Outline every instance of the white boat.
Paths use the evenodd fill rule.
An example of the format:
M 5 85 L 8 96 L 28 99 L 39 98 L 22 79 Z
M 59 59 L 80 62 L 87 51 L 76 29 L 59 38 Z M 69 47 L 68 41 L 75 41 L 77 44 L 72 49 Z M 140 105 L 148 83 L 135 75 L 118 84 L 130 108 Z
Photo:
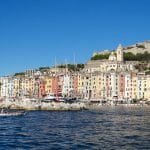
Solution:
M 46 95 L 48 96 L 44 97 L 44 100 L 56 100 L 56 96 L 52 95 Z
M 9 112 L 5 110 L 2 109 L 0 113 L 0 116 L 18 116 L 26 114 L 24 113 L 26 112 L 21 111 L 15 112 Z
M 62 97 L 55 96 L 54 94 L 51 94 L 47 95 L 47 96 L 43 98 L 43 100 L 54 101 L 58 101 L 59 102 L 64 101 Z

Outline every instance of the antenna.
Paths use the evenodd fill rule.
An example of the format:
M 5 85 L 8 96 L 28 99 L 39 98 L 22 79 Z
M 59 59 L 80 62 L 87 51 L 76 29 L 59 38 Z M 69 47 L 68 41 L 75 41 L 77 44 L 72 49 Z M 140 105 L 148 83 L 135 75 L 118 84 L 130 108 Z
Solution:
M 73 58 L 74 62 L 73 62 L 76 70 L 77 67 L 75 54 L 75 51 L 73 54 Z
M 65 59 L 65 73 L 67 73 L 67 59 Z
M 55 58 L 55 77 L 56 75 L 56 64 L 57 66 L 56 56 Z
M 73 53 L 73 54 L 74 66 L 75 64 L 75 53 Z

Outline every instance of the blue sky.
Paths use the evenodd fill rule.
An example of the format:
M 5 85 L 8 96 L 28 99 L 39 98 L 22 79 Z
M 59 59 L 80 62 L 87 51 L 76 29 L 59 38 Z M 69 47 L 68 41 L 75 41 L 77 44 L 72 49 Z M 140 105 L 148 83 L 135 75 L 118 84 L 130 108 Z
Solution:
M 85 63 L 90 57 L 94 51 L 106 49 L 115 49 L 120 42 L 124 46 L 132 44 L 150 39 L 150 0 L 0 0 L 0 72 L 0 76 L 7 75 L 25 70 L 42 66 L 49 66 L 54 65 L 55 58 L 56 56 L 57 63 L 63 63 L 66 59 L 68 63 L 73 63 L 73 55 L 75 54 L 77 63 Z

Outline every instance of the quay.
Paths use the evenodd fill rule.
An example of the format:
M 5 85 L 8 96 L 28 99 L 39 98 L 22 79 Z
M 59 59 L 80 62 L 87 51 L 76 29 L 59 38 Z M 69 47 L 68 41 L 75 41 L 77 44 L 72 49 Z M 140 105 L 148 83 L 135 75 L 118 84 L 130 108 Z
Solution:
M 118 103 L 111 101 L 108 100 L 108 101 L 104 103 L 101 101 L 93 101 L 77 100 L 72 102 L 64 101 L 55 101 L 39 99 L 31 98 L 32 99 L 27 98 L 19 99 L 11 99 L 7 98 L 0 101 L 0 108 L 16 109 L 21 110 L 40 110 L 65 111 L 75 111 L 88 109 L 89 110 L 99 110 L 103 107 L 108 106 L 116 107 L 118 106 L 131 107 L 135 107 L 150 106 L 149 103 L 139 102 L 141 103 Z
M 6 99 L 0 102 L 0 108 L 18 109 L 23 110 L 56 110 L 60 111 L 62 110 L 66 111 L 73 110 L 81 110 L 86 109 L 86 104 L 80 101 L 74 102 L 69 103 L 69 102 L 58 101 L 56 102 L 57 101 L 52 101 L 37 99 L 30 99 L 26 98 L 24 99 L 14 99 L 16 100 L 12 99 Z

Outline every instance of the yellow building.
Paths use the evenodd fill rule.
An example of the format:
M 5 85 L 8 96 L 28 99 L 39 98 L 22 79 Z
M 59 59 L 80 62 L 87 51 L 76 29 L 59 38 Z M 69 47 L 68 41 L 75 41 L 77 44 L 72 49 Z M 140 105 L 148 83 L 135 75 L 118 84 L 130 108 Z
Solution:
M 103 96 L 102 97 L 103 93 L 103 73 L 95 73 L 91 75 L 90 84 L 89 82 L 90 86 L 91 94 L 91 99 L 97 99 L 97 100 L 102 98 Z
M 86 79 L 85 75 L 87 74 L 80 73 L 82 74 L 78 74 L 78 88 L 77 89 L 79 97 L 82 97 L 83 99 L 85 91 L 85 86 L 84 88 L 85 84 L 85 79 Z
M 13 93 L 13 97 L 19 97 L 20 90 L 21 86 L 20 84 L 21 78 L 19 77 L 15 77 L 13 80 L 14 86 Z
M 21 79 L 20 77 L 19 86 L 19 96 L 23 97 L 27 97 L 25 96 L 29 97 L 33 97 L 34 96 L 35 88 L 35 78 L 31 77 L 22 77 Z
M 52 86 L 53 78 L 52 76 L 51 76 L 46 76 L 44 77 L 45 87 L 45 93 L 46 95 L 54 93 L 53 92 Z
M 137 90 L 138 86 L 137 88 L 137 82 L 138 78 L 137 77 L 137 73 L 133 72 L 132 71 L 131 76 L 132 82 L 131 83 L 132 89 L 131 87 L 132 91 L 131 89 L 132 97 L 132 99 L 137 99 L 137 95 L 138 91 L 137 93 L 138 88 Z
M 32 97 L 34 96 L 35 86 L 35 78 L 29 78 L 31 77 L 28 78 L 24 78 L 23 83 L 22 81 L 22 86 L 23 94 L 27 96 Z

